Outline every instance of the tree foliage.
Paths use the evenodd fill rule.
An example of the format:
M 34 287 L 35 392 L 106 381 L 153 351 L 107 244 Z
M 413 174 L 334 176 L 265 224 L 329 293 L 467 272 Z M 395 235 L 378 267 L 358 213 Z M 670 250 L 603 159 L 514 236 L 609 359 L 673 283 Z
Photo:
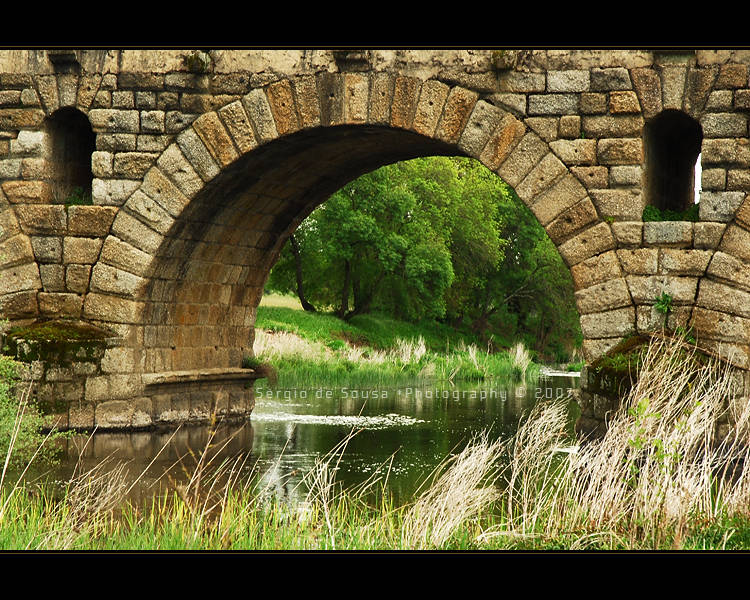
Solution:
M 473 330 L 482 338 L 498 337 L 506 342 L 519 337 L 538 350 L 554 346 L 553 351 L 563 353 L 581 339 L 570 276 L 557 252 L 534 216 L 500 178 L 476 161 L 462 158 L 432 157 L 393 164 L 364 175 L 341 188 L 307 218 L 284 249 L 266 284 L 269 290 L 298 293 L 306 309 L 332 310 L 344 318 L 377 310 L 403 320 L 435 319 Z

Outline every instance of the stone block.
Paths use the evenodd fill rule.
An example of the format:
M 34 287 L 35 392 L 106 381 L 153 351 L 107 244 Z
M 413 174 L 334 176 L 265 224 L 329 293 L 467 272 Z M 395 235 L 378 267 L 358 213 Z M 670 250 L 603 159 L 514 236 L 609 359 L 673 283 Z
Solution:
M 667 315 L 658 310 L 654 305 L 639 305 L 636 310 L 637 313 L 636 318 L 637 331 L 640 333 L 649 333 L 662 331 L 665 327 L 672 331 L 680 327 L 686 328 L 689 324 L 692 308 L 689 306 L 673 306 Z
M 731 285 L 738 286 L 750 292 L 750 265 L 739 259 L 733 256 L 720 251 L 714 253 L 707 270 L 707 274 L 715 278 L 720 279 Z
M 91 165 L 93 176 L 99 178 L 109 178 L 113 177 L 113 163 L 114 157 L 113 153 L 105 151 L 96 151 L 92 153 Z
M 129 243 L 139 249 L 151 254 L 155 254 L 159 248 L 164 238 L 161 234 L 147 226 L 131 215 L 121 210 L 117 215 L 112 226 L 112 234 Z
M 490 137 L 486 145 L 479 158 L 481 162 L 491 170 L 497 170 L 500 166 L 508 157 L 517 144 L 521 141 L 525 134 L 526 128 L 522 122 L 518 120 L 510 114 L 506 114 Z
M 41 237 L 34 236 L 29 239 L 37 261 L 41 263 L 58 263 L 62 262 L 63 250 L 62 238 L 58 237 L 41 236 Z M 8 252 L 4 250 L 0 250 L 0 256 L 4 255 L 9 256 Z
M 458 142 L 459 149 L 471 156 L 478 158 L 494 130 L 500 123 L 505 113 L 487 102 L 479 101 L 475 105 Z
M 639 247 L 642 242 L 643 223 L 637 222 L 619 221 L 621 222 L 613 222 L 611 225 L 614 237 L 619 248 Z
M 278 137 L 278 133 L 273 115 L 265 93 L 262 89 L 255 89 L 242 97 L 242 102 L 248 116 L 253 125 L 257 140 L 262 144 Z
M 343 77 L 343 88 L 344 94 L 343 103 L 343 123 L 363 123 L 367 121 L 368 115 L 368 105 L 369 97 L 370 79 L 368 75 L 357 73 L 346 73 Z
M 120 295 L 130 297 L 138 297 L 145 287 L 147 281 L 140 277 L 131 273 L 103 263 L 98 263 L 93 268 L 91 276 L 90 289 L 93 291 Z
M 66 291 L 78 294 L 83 294 L 89 291 L 89 283 L 91 268 L 91 266 L 87 264 L 71 264 L 66 267 L 65 278 Z
M 750 293 L 737 288 L 730 284 L 703 279 L 698 292 L 697 301 L 697 305 L 706 308 L 713 310 L 741 316 L 746 318 L 750 318 Z
M 544 141 L 549 142 L 558 139 L 559 117 L 530 117 L 525 120 L 525 124 L 533 131 L 541 137 Z
M 631 300 L 628 288 L 623 278 L 616 278 L 575 292 L 575 298 L 578 311 L 581 315 L 592 313 L 596 313 L 631 306 Z
M 609 170 L 609 182 L 611 187 L 640 187 L 642 183 L 642 178 L 643 174 L 641 165 L 614 165 Z
M 664 222 L 645 222 L 643 233 L 644 237 L 643 240 L 646 245 L 656 246 L 691 247 L 693 240 L 693 223 L 681 221 L 666 221 Z
M 114 155 L 113 166 L 113 175 L 117 178 L 140 180 L 153 165 L 157 157 L 155 153 L 133 152 L 122 152 Z
M 555 181 L 554 185 L 541 192 L 534 198 L 530 208 L 542 225 L 546 226 L 567 209 L 573 206 L 586 197 L 587 193 L 575 177 L 570 174 L 561 176 Z
M 704 138 L 720 138 L 743 137 L 747 136 L 748 132 L 748 120 L 746 115 L 739 113 L 707 113 L 701 119 L 701 124 Z
M 369 109 L 368 122 L 383 125 L 390 123 L 391 104 L 393 99 L 394 85 L 394 76 L 386 72 L 377 72 L 372 75 Z M 308 98 L 306 114 L 303 118 L 306 127 L 317 126 L 320 122 L 320 111 L 316 95 L 314 99 L 311 95 L 305 94 Z M 313 89 L 315 80 L 311 77 L 312 83 L 307 84 L 308 78 L 299 78 L 299 89 Z M 298 91 L 298 103 L 300 97 Z M 302 114 L 302 107 L 299 112 Z
M 528 100 L 528 113 L 530 116 L 541 115 L 572 115 L 577 113 L 578 109 L 578 96 L 575 94 L 567 94 L 560 93 L 556 94 L 530 94 Z
M 513 187 L 517 186 L 523 179 L 543 157 L 547 155 L 549 151 L 547 144 L 535 133 L 529 132 L 518 142 L 508 156 L 496 170 L 496 171 L 504 181 Z
M 640 115 L 636 116 L 630 115 L 584 115 L 582 118 L 582 130 L 586 137 L 595 139 L 606 138 L 640 138 L 643 129 L 644 121 Z
M 176 141 L 180 149 L 185 157 L 192 166 L 197 174 L 206 182 L 211 180 L 219 174 L 220 168 L 194 129 L 192 127 L 185 130 L 177 136 Z
M 701 191 L 722 191 L 726 188 L 727 180 L 727 170 L 722 168 L 713 168 L 709 169 L 702 169 L 701 174 Z
M 138 133 L 140 130 L 140 118 L 139 111 L 135 110 L 99 109 L 93 109 L 89 111 L 88 117 L 95 133 Z
M 704 139 L 702 144 L 701 157 L 702 163 L 704 168 L 709 168 L 713 165 L 722 166 L 726 168 L 732 167 L 739 168 L 746 168 L 750 167 L 750 141 L 746 138 L 716 138 L 712 139 Z
M 581 133 L 581 117 L 577 115 L 565 115 L 560 117 L 559 122 L 559 137 L 567 139 L 580 139 Z
M 641 138 L 627 138 L 611 139 L 601 139 L 598 141 L 597 152 L 598 162 L 603 165 L 638 165 L 642 163 L 643 159 L 643 144 Z
M 555 181 L 559 177 L 567 171 L 566 167 L 553 153 L 548 153 L 529 173 L 515 188 L 517 195 L 528 203 L 536 196 L 543 191 L 549 188 Z
M 590 89 L 593 91 L 628 90 L 632 89 L 632 85 L 629 73 L 627 69 L 623 67 L 610 67 L 608 68 L 592 68 L 590 76 Z
M 107 400 L 96 405 L 95 416 L 95 426 L 101 431 L 112 430 L 126 429 L 130 427 L 132 421 L 133 407 L 131 403 L 125 400 Z
M 586 259 L 614 248 L 614 240 L 609 226 L 605 223 L 599 223 L 599 224 L 585 230 L 563 244 L 558 249 L 563 259 L 568 266 L 572 266 Z
M 131 212 L 139 220 L 145 224 L 150 228 L 163 235 L 166 235 L 174 224 L 174 219 L 167 212 L 164 208 L 140 190 L 136 190 L 126 205 L 127 210 Z
M 701 221 L 728 222 L 734 218 L 735 214 L 745 198 L 745 192 L 737 191 L 729 192 L 700 192 L 700 199 L 699 212 Z
M 113 153 L 118 152 L 136 151 L 137 145 L 137 134 L 120 133 L 118 134 L 98 134 L 96 137 L 96 150 L 109 152 Z
M 291 83 L 286 79 L 273 83 L 267 87 L 266 92 L 269 106 L 275 122 L 276 130 L 280 136 L 295 132 L 301 128 L 297 112 Z
M 740 63 L 728 63 L 722 65 L 714 87 L 717 89 L 726 89 L 746 87 L 748 82 L 748 66 Z
M 609 104 L 610 113 L 614 115 L 619 114 L 625 114 L 640 113 L 641 110 L 638 98 L 634 91 L 614 91 L 610 93 Z
M 669 294 L 675 304 L 692 304 L 695 298 L 698 280 L 694 277 L 685 277 L 658 275 L 643 276 L 639 275 L 627 275 L 626 279 L 634 302 L 640 304 L 655 304 L 663 293 Z
M 242 103 L 238 100 L 223 107 L 217 112 L 232 139 L 241 154 L 248 152 L 257 146 L 257 142 L 249 119 L 243 107 Z
M 498 79 L 498 84 L 500 92 L 519 92 L 523 93 L 536 92 L 543 92 L 546 88 L 546 79 L 544 73 L 537 73 L 517 71 L 508 71 L 501 74 Z
M 726 180 L 726 186 L 728 190 L 737 190 L 750 191 L 750 170 L 746 169 L 731 169 L 726 172 L 727 175 Z
M 92 197 L 94 204 L 102 206 L 121 206 L 134 191 L 139 187 L 140 183 L 139 179 L 103 179 L 95 178 L 92 182 Z
M 736 257 L 746 262 L 750 262 L 750 232 L 743 228 L 734 224 L 730 224 L 726 229 L 719 245 L 719 249 L 726 253 Z
M 661 274 L 703 276 L 714 252 L 708 250 L 686 249 L 662 249 L 660 252 L 659 271 Z
M 555 71 L 551 70 L 547 72 L 547 91 L 552 93 L 567 92 L 585 92 L 589 90 L 590 86 L 590 72 L 587 70 L 575 70 Z
M 699 306 L 694 308 L 691 324 L 702 339 L 706 338 L 734 343 L 743 343 L 747 344 L 750 339 L 750 319 L 718 311 L 706 309 Z
M 663 109 L 670 109 L 681 110 L 683 107 L 683 103 L 687 73 L 687 69 L 682 66 L 675 66 L 673 67 L 666 67 L 661 70 L 662 90 L 662 103 Z
M 64 266 L 60 264 L 40 264 L 39 269 L 43 289 L 48 292 L 61 292 L 65 291 L 65 285 Z
M 584 337 L 592 339 L 599 338 L 606 338 L 623 337 L 635 333 L 635 311 L 633 307 L 627 307 L 604 312 L 587 314 L 581 316 L 581 327 Z
M 566 240 L 582 229 L 594 223 L 599 219 L 595 208 L 590 199 L 586 198 L 564 212 L 546 227 L 547 234 L 555 244 L 559 244 Z
M 142 133 L 163 134 L 166 130 L 166 113 L 162 110 L 144 110 L 140 112 L 140 121 L 141 125 L 140 130 Z
M 613 250 L 587 259 L 571 267 L 571 273 L 576 290 L 588 288 L 611 279 L 621 277 L 622 274 L 617 256 Z
M 25 204 L 27 205 L 16 205 L 16 216 L 23 232 L 32 235 L 36 234 L 45 235 L 65 235 L 67 224 L 67 218 L 65 207 L 61 205 L 41 205 Z
M 52 204 L 54 199 L 52 189 L 48 182 L 42 181 L 7 181 L 2 184 L 2 190 L 11 204 Z M 20 160 L 18 165 L 20 173 Z
M 47 144 L 47 135 L 45 131 L 35 131 L 23 130 L 18 132 L 16 139 L 10 141 L 10 149 L 12 155 L 19 156 L 39 156 L 44 152 Z
M 588 189 L 599 189 L 608 187 L 609 173 L 609 168 L 602 166 L 575 166 L 570 168 L 571 173 Z
M 67 233 L 72 236 L 91 237 L 102 237 L 108 234 L 118 209 L 111 206 L 82 206 L 69 206 L 67 212 Z
M 177 144 L 171 144 L 162 154 L 157 160 L 157 164 L 160 170 L 170 178 L 170 179 L 177 187 L 188 199 L 192 198 L 195 194 L 203 188 L 203 181 L 193 168 L 182 153 Z
M 84 304 L 83 315 L 85 318 L 114 323 L 140 323 L 142 314 L 144 307 L 144 303 L 117 297 L 107 294 L 94 293 L 92 292 L 87 294 Z
M 573 140 L 558 140 L 550 142 L 550 147 L 560 159 L 568 166 L 577 165 L 594 165 L 596 162 L 596 140 L 590 139 L 575 139 Z
M 435 137 L 448 143 L 456 143 L 461 135 L 478 99 L 478 95 L 474 92 L 460 87 L 453 87 L 450 91 L 437 127 Z
M 74 293 L 54 293 L 40 292 L 38 296 L 39 310 L 42 315 L 52 318 L 62 317 L 73 318 L 81 317 L 82 301 L 82 297 Z
M 712 249 L 718 247 L 722 236 L 726 228 L 726 224 L 706 222 L 707 223 L 697 222 L 694 226 L 694 237 L 693 246 L 698 249 Z
M 622 266 L 624 273 L 630 275 L 655 275 L 658 271 L 658 264 L 659 250 L 655 248 L 638 248 L 636 249 L 618 249 L 616 252 Z
M 591 190 L 589 193 L 599 213 L 604 217 L 610 217 L 620 221 L 636 221 L 641 218 L 645 205 L 645 203 L 639 191 L 638 190 Z
M 579 111 L 582 115 L 605 114 L 608 109 L 608 98 L 607 94 L 601 93 L 584 93 L 580 95 L 579 107 Z

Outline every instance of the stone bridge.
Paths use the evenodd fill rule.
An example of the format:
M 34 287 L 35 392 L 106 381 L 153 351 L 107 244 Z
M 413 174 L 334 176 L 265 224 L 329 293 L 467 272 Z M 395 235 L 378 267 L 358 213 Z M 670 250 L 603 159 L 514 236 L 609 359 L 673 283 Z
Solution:
M 13 350 L 31 362 L 29 377 L 61 427 L 142 427 L 205 419 L 212 411 L 241 416 L 252 410 L 251 371 L 240 369 L 243 357 L 252 353 L 256 309 L 268 273 L 286 239 L 315 207 L 349 180 L 388 163 L 427 155 L 458 155 L 476 158 L 512 186 L 545 228 L 573 276 L 587 362 L 596 360 L 628 335 L 660 328 L 664 317 L 654 305 L 663 292 L 672 296 L 669 326 L 694 326 L 700 345 L 743 369 L 750 369 L 750 87 L 748 83 L 750 51 L 440 50 L 37 50 L 0 50 L 0 313 L 14 326 L 74 328 L 54 345 L 55 358 L 35 349 L 32 333 Z M 642 222 L 644 207 L 683 211 L 693 206 L 695 164 L 701 156 L 699 220 Z

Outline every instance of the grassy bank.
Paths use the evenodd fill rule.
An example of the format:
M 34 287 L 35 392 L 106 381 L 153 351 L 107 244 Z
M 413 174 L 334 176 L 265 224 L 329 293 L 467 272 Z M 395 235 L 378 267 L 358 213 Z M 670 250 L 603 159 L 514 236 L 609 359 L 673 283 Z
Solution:
M 278 374 L 280 385 L 292 385 L 304 382 L 323 380 L 335 384 L 340 382 L 378 384 L 408 380 L 449 381 L 484 381 L 496 378 L 521 380 L 538 374 L 538 366 L 533 363 L 532 354 L 520 343 L 505 349 L 479 345 L 475 337 L 435 322 L 416 324 L 399 321 L 380 315 L 360 315 L 347 322 L 329 314 L 305 312 L 294 306 L 292 299 L 277 296 L 259 306 L 256 321 L 255 357 L 246 359 L 246 367 L 263 363 L 272 365 Z
M 98 468 L 74 477 L 60 497 L 29 482 L 6 482 L 0 495 L 0 549 L 83 549 L 106 550 L 155 549 L 367 549 L 618 549 L 746 549 L 750 548 L 750 408 L 731 403 L 732 377 L 718 365 L 692 360 L 682 346 L 656 340 L 642 359 L 640 378 L 609 422 L 608 432 L 601 440 L 585 442 L 570 436 L 565 405 L 553 402 L 540 404 L 510 440 L 473 439 L 461 452 L 450 456 L 425 483 L 420 494 L 404 506 L 394 506 L 385 490 L 390 465 L 386 464 L 359 488 L 343 490 L 336 481 L 337 462 L 349 439 L 318 460 L 302 480 L 304 502 L 292 505 L 258 488 L 257 480 L 241 476 L 242 457 L 214 465 L 209 452 L 202 453 L 188 482 L 174 486 L 170 494 L 147 507 L 138 507 L 123 501 L 130 485 L 120 471 Z M 725 437 L 717 438 L 717 422 L 732 422 Z

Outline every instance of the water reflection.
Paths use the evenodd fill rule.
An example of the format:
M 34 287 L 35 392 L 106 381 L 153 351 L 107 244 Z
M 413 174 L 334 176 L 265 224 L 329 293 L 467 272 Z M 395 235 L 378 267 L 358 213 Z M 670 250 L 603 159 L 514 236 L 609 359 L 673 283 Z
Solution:
M 256 385 L 256 407 L 248 422 L 210 427 L 184 427 L 174 432 L 100 433 L 93 436 L 76 436 L 66 442 L 64 461 L 54 476 L 64 481 L 77 469 L 92 468 L 105 458 L 127 462 L 129 477 L 140 480 L 131 493 L 131 501 L 145 501 L 155 494 L 163 493 L 190 476 L 200 453 L 208 446 L 219 459 L 246 456 L 243 476 L 253 478 L 258 491 L 292 501 L 302 500 L 307 492 L 302 479 L 320 457 L 346 441 L 346 447 L 338 464 L 337 479 L 345 486 L 356 485 L 377 474 L 382 476 L 396 502 L 407 501 L 441 461 L 464 445 L 477 433 L 487 431 L 494 437 L 510 435 L 526 412 L 538 402 L 568 397 L 570 390 L 577 388 L 579 379 L 567 376 L 541 377 L 535 385 L 514 386 L 509 384 L 486 386 L 413 385 L 389 388 L 359 388 L 312 386 L 307 389 L 283 390 L 266 388 L 261 382 Z

